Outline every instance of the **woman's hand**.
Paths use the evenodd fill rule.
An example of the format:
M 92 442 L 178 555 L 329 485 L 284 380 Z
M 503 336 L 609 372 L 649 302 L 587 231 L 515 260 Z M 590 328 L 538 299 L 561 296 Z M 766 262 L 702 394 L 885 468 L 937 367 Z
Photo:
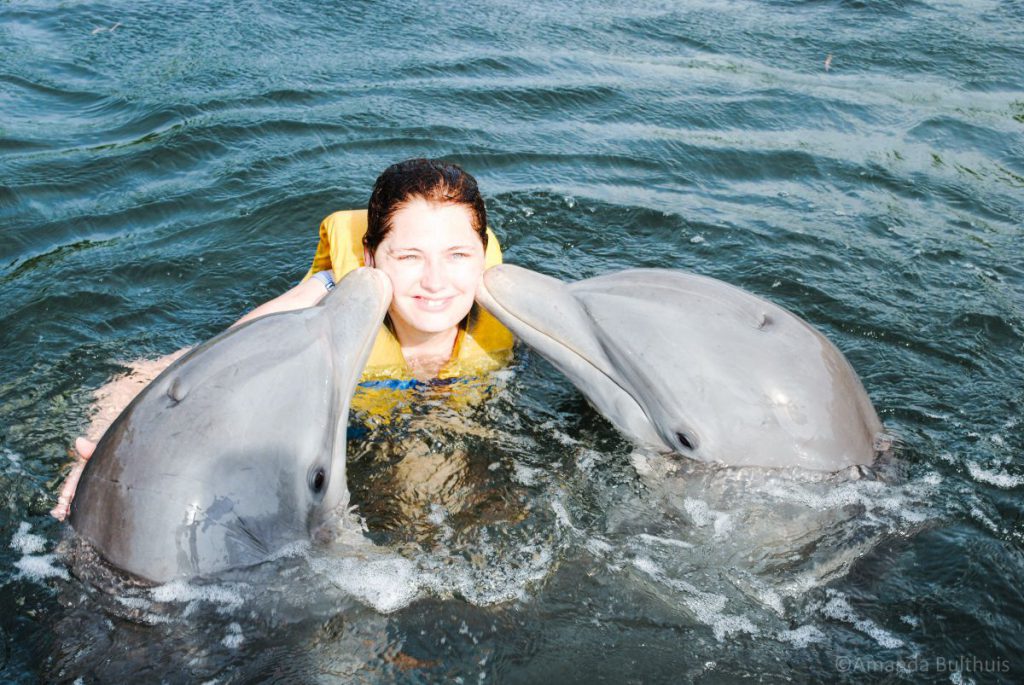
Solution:
M 84 437 L 80 437 L 75 440 L 74 453 L 70 455 L 75 457 L 76 461 L 72 465 L 59 494 L 57 504 L 49 513 L 60 522 L 64 520 L 69 513 L 70 505 L 75 493 L 78 482 L 88 460 L 92 455 L 97 444 Z

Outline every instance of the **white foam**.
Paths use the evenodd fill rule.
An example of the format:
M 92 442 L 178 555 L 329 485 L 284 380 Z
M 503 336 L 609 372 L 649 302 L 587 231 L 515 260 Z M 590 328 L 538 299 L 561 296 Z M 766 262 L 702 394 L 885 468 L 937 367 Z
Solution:
M 647 557 L 638 557 L 632 561 L 634 566 L 662 584 L 683 593 L 682 601 L 698 621 L 710 627 L 719 642 L 736 633 L 746 633 L 756 636 L 760 631 L 749 619 L 743 616 L 731 615 L 722 613 L 727 603 L 727 598 L 719 594 L 701 591 L 685 581 L 668 578 L 657 564 Z
M 434 503 L 429 506 L 429 511 L 426 517 L 428 521 L 434 525 L 439 527 L 444 524 L 448 516 L 448 511 L 444 506 Z
M 704 501 L 692 498 L 688 498 L 683 501 L 684 508 L 694 524 L 699 527 L 705 526 L 712 522 L 709 506 Z
M 550 432 L 552 436 L 560 443 L 565 446 L 576 446 L 579 442 L 566 433 L 558 429 L 557 424 L 552 419 L 543 423 L 538 427 L 541 429 Z
M 759 630 L 748 618 L 741 616 L 722 614 L 728 600 L 724 596 L 708 592 L 697 591 L 692 595 L 684 599 L 685 603 L 695 615 L 698 620 L 710 626 L 716 638 L 720 642 L 735 633 L 747 633 L 751 635 L 757 635 Z
M 696 527 L 712 526 L 715 538 L 722 538 L 733 529 L 733 525 L 730 514 L 710 509 L 706 502 L 693 498 L 686 498 L 683 503 L 684 508 Z
M 12 538 L 10 547 L 24 555 L 13 564 L 22 575 L 36 581 L 40 581 L 54 577 L 68 580 L 69 576 L 66 570 L 55 565 L 56 554 L 38 554 L 46 548 L 46 540 L 41 536 L 30 533 L 31 523 L 21 522 L 18 530 Z
M 140 597 L 132 597 L 116 596 L 115 599 L 121 605 L 138 612 L 134 620 L 141 620 L 151 625 L 172 623 L 174 619 L 170 615 L 156 614 L 149 611 L 152 603 L 144 598 Z M 188 608 L 192 608 L 191 604 Z M 188 611 L 184 613 L 187 615 Z
M 593 471 L 595 465 L 600 463 L 600 453 L 589 449 L 580 449 L 576 456 L 577 465 L 580 470 L 585 473 Z
M 961 671 L 955 670 L 951 672 L 949 677 L 950 681 L 956 685 L 974 685 L 975 681 L 969 677 L 965 677 Z
M 636 536 L 638 540 L 648 543 L 658 545 L 676 547 L 686 549 L 691 549 L 695 546 L 691 543 L 681 540 L 656 536 L 645 533 L 641 533 Z
M 299 540 L 294 542 L 284 545 L 267 557 L 266 561 L 273 561 L 293 557 L 306 556 L 311 546 L 310 540 Z M 358 517 L 350 511 L 345 513 L 355 517 L 356 521 L 355 525 L 358 529 L 359 524 Z
M 834 511 L 850 506 L 858 506 L 864 509 L 863 516 L 868 520 L 885 525 L 892 530 L 900 523 L 919 524 L 929 519 L 933 514 L 927 507 L 943 478 L 934 473 L 929 474 L 899 489 L 883 481 L 860 480 L 840 483 L 823 493 L 819 490 L 807 490 L 800 483 L 778 481 L 770 484 L 764 489 L 768 494 L 781 500 L 798 504 L 820 511 Z
M 735 633 L 747 633 L 751 635 L 756 635 L 760 632 L 755 625 L 746 617 L 738 616 L 722 616 L 712 611 L 702 614 L 700 610 L 701 604 L 697 603 L 690 603 L 698 617 L 711 625 L 714 635 L 719 642 Z
M 222 641 L 222 644 L 230 649 L 236 649 L 242 645 L 244 641 L 244 636 L 241 627 L 238 623 L 231 623 L 228 627 L 228 631 Z
M 657 577 L 661 575 L 661 569 L 650 559 L 646 557 L 637 557 L 632 561 L 635 567 L 651 576 Z
M 769 588 L 763 587 L 756 588 L 756 594 L 761 604 L 770 608 L 779 616 L 784 616 L 785 610 L 781 596 L 775 591 Z
M 843 483 L 829 490 L 823 495 L 807 491 L 800 487 L 798 483 L 787 484 L 773 483 L 766 489 L 770 494 L 781 499 L 801 504 L 819 510 L 829 510 L 858 504 L 870 507 L 872 503 L 866 491 L 881 491 L 884 485 L 878 482 L 863 481 L 856 483 Z
M 513 473 L 516 481 L 521 484 L 527 486 L 531 486 L 536 485 L 539 476 L 543 473 L 542 469 L 531 467 L 516 463 L 513 468 Z
M 474 560 L 461 557 L 450 557 L 445 565 L 428 576 L 425 572 L 421 577 L 424 585 L 441 597 L 459 596 L 477 607 L 526 599 L 528 585 L 546 578 L 554 562 L 554 556 L 551 550 L 542 546 L 521 546 L 512 553 L 503 555 L 502 563 L 494 563 L 500 557 L 489 544 L 482 543 Z
M 130 597 L 116 596 L 115 598 L 119 603 L 128 608 L 142 610 L 146 610 L 151 606 L 151 602 L 141 597 Z
M 873 638 L 880 646 L 891 649 L 901 647 L 904 642 L 879 626 L 872 620 L 859 618 L 853 609 L 842 594 L 833 590 L 828 590 L 832 598 L 822 608 L 822 613 L 829 617 L 849 623 L 859 630 Z
M 792 644 L 798 648 L 805 648 L 811 644 L 825 641 L 825 635 L 821 630 L 814 626 L 807 625 L 791 630 L 780 631 L 777 635 L 778 639 Z
M 572 522 L 568 512 L 564 504 L 559 500 L 553 500 L 551 503 L 551 507 L 555 514 L 557 523 L 562 526 L 578 532 Z
M 585 543 L 588 550 L 596 556 L 601 556 L 609 554 L 615 550 L 612 545 L 606 541 L 598 538 L 590 538 Z
M 720 539 L 725 537 L 733 529 L 733 523 L 730 515 L 726 514 L 720 514 L 716 516 L 713 525 L 714 533 L 714 537 Z
M 245 601 L 239 592 L 224 586 L 214 585 L 195 586 L 183 581 L 172 581 L 172 582 L 152 588 L 150 593 L 154 601 L 182 603 L 200 601 L 221 605 L 228 610 L 234 610 L 240 608 Z
M 331 582 L 358 600 L 381 613 L 391 613 L 408 605 L 419 596 L 421 579 L 413 563 L 401 556 L 384 556 L 366 560 L 356 557 L 334 558 L 313 558 L 314 569 L 330 578 Z
M 50 554 L 37 556 L 27 555 L 15 562 L 14 566 L 24 575 L 34 580 L 39 581 L 53 577 L 69 580 L 69 576 L 67 571 L 54 565 L 56 555 Z
M 2 452 L 3 456 L 7 458 L 13 465 L 17 466 L 21 466 L 21 455 L 13 451 L 8 448 L 3 448 Z
M 978 465 L 973 462 L 967 462 L 967 468 L 972 478 L 979 482 L 987 483 L 1001 488 L 1008 489 L 1014 488 L 1024 484 L 1024 477 L 1011 475 L 1002 471 L 987 470 Z
M 32 525 L 25 521 L 19 523 L 19 528 L 12 538 L 10 547 L 24 555 L 33 554 L 37 554 L 43 551 L 45 548 L 46 539 L 41 536 L 29 533 Z
M 969 513 L 977 520 L 982 523 L 992 532 L 998 535 L 1004 534 L 1003 532 L 978 506 L 972 506 Z
M 804 595 L 818 585 L 819 579 L 815 573 L 808 571 L 800 572 L 793 576 L 779 588 L 782 593 L 789 597 L 799 597 Z
M 648 476 L 654 473 L 654 470 L 649 460 L 645 454 L 635 451 L 630 456 L 631 463 L 639 476 Z

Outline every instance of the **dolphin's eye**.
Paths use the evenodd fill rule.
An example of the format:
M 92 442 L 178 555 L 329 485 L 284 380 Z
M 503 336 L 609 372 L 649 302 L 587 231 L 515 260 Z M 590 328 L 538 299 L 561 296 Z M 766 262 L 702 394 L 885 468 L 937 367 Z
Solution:
M 693 449 L 693 445 L 691 441 L 685 433 L 681 432 L 677 432 L 676 436 L 680 444 L 684 447 L 691 450 Z
M 326 478 L 325 470 L 321 467 L 314 472 L 311 482 L 312 488 L 314 492 L 318 493 L 322 491 Z

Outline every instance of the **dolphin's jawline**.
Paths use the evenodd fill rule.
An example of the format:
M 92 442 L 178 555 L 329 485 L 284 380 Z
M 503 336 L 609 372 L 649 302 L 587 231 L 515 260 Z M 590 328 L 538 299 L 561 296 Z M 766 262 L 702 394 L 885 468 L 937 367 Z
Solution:
M 677 420 L 662 433 L 658 422 L 651 420 L 652 412 L 647 401 L 642 401 L 623 388 L 623 392 L 628 395 L 649 420 L 653 431 L 662 439 L 661 451 L 667 449 L 672 452 L 703 461 L 709 461 L 699 452 L 703 443 L 702 431 L 691 421 L 678 417 L 679 407 L 675 407 Z M 591 316 L 599 345 L 609 361 L 622 369 L 621 373 L 627 380 L 631 375 L 634 381 L 632 385 L 639 387 L 654 385 L 655 381 L 651 373 L 644 369 L 644 365 L 635 363 L 630 354 L 615 343 L 602 324 L 592 313 L 586 302 L 578 300 L 581 307 Z M 610 293 L 605 293 L 605 297 L 619 298 L 620 296 Z M 687 384 L 680 384 L 681 387 L 688 388 Z M 616 384 L 622 389 L 622 382 Z M 621 297 L 624 303 L 628 299 Z M 683 445 L 683 440 L 690 444 Z
M 526 320 L 508 310 L 486 286 L 480 286 L 487 301 L 485 308 L 489 309 L 490 313 L 507 325 L 511 319 L 521 324 L 518 334 L 526 343 L 547 359 L 581 391 L 588 401 L 601 415 L 618 429 L 648 447 L 660 452 L 675 451 L 673 446 L 665 444 L 653 427 L 645 421 L 650 429 L 642 435 L 635 426 L 622 426 L 612 419 L 615 413 L 605 410 L 596 398 L 604 394 L 613 395 L 608 404 L 614 406 L 629 406 L 630 414 L 647 418 L 648 414 L 632 394 L 626 391 L 620 382 L 573 346 L 539 329 Z M 567 362 L 550 348 L 566 353 L 565 357 L 596 372 L 596 374 L 586 376 L 568 373 L 565 368 L 571 368 L 571 362 Z M 602 386 L 601 392 L 588 388 L 582 383 L 577 382 L 574 378 L 603 379 L 607 382 L 593 384 Z M 534 344 L 538 338 L 548 342 L 551 346 Z M 607 351 L 603 341 L 599 341 L 602 351 Z M 582 308 L 582 304 L 573 296 L 574 301 Z M 527 335 L 522 331 L 531 331 Z M 652 435 L 659 439 L 652 440 Z

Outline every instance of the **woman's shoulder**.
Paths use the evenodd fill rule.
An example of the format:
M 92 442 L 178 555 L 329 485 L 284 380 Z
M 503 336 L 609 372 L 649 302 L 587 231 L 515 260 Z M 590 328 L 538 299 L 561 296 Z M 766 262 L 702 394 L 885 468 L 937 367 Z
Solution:
M 321 223 L 319 233 L 319 242 L 310 268 L 305 279 L 321 271 L 332 270 L 335 282 L 346 274 L 364 265 L 363 260 L 363 237 L 367 229 L 366 209 L 336 211 L 325 217 Z

